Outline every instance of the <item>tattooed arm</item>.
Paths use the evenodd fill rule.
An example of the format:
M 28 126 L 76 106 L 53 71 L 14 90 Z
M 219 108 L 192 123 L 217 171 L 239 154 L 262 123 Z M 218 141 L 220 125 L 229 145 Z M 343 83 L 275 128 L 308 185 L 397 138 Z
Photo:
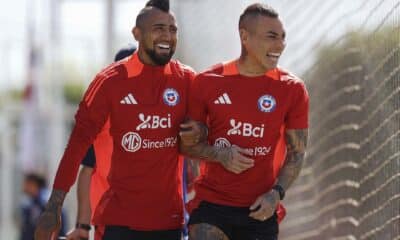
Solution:
M 308 133 L 308 129 L 301 129 L 299 130 L 287 130 L 286 133 L 287 151 L 287 155 L 285 160 L 284 165 L 281 170 L 279 175 L 277 185 L 281 185 L 286 192 L 288 189 L 299 175 L 304 161 L 306 146 L 307 148 Z
M 251 155 L 251 153 L 247 150 L 234 145 L 230 147 L 224 147 L 224 148 L 213 146 L 208 144 L 207 140 L 207 136 L 204 132 L 207 127 L 202 123 L 190 120 L 187 123 L 181 124 L 181 127 L 185 129 L 190 129 L 190 131 L 181 131 L 180 134 L 181 141 L 180 142 L 180 149 L 181 153 L 189 157 L 213 162 L 217 162 L 224 166 L 227 170 L 232 172 L 238 174 L 254 166 L 254 160 L 246 157 L 245 155 Z M 197 139 L 193 140 L 192 138 L 187 137 L 190 133 L 191 135 L 193 131 L 202 132 Z
M 285 161 L 283 166 L 279 174 L 277 181 L 277 185 L 281 186 L 285 192 L 289 188 L 298 176 L 301 170 L 304 159 L 308 136 L 308 129 L 301 129 L 297 130 L 286 130 L 287 153 Z M 276 207 L 280 200 L 280 196 L 278 191 L 272 189 L 272 190 L 258 197 L 254 204 L 250 208 L 253 212 L 249 216 L 261 221 L 262 221 L 267 219 L 273 215 L 275 211 Z M 257 211 L 253 211 L 259 208 Z
M 43 213 L 41 215 L 37 223 L 35 234 L 35 240 L 51 240 L 56 239 L 61 226 L 61 213 L 62 207 L 66 194 L 66 192 L 57 189 L 53 189 L 52 193 Z

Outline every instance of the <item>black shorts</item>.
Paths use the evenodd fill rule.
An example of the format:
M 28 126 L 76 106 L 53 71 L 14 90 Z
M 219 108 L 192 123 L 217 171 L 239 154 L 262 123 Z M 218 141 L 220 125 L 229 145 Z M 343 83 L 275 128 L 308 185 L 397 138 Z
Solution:
M 181 229 L 171 230 L 144 231 L 138 231 L 128 228 L 130 227 L 118 226 L 105 226 L 104 231 L 102 235 L 101 240 L 162 240 L 181 240 Z
M 190 217 L 189 225 L 202 223 L 206 223 L 217 227 L 225 233 L 230 240 L 276 240 L 278 235 L 279 230 L 276 213 L 270 218 L 264 221 L 259 221 L 250 217 L 249 218 L 250 211 L 248 207 L 234 207 L 215 204 L 208 202 L 202 201 L 196 209 L 194 209 Z

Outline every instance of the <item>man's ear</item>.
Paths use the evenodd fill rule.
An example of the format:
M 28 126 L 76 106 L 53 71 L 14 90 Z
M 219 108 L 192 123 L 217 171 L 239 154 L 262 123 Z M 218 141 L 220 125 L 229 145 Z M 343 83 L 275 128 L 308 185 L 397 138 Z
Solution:
M 136 26 L 134 27 L 133 27 L 132 31 L 131 31 L 135 40 L 138 42 L 140 42 L 141 38 L 142 38 L 142 34 L 141 29 Z
M 239 31 L 240 38 L 242 45 L 246 45 L 248 41 L 249 37 L 249 32 L 245 29 L 243 28 L 239 30 Z

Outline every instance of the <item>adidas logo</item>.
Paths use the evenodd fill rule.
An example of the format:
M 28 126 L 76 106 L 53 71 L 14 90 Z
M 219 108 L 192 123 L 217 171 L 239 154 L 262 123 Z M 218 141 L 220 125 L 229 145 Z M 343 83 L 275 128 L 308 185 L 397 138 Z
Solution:
M 128 95 L 124 97 L 125 98 L 121 100 L 120 103 L 123 104 L 138 104 L 137 102 L 131 93 L 128 94 Z
M 224 95 L 219 96 L 217 100 L 214 101 L 214 104 L 232 104 L 232 103 L 227 93 L 222 94 Z

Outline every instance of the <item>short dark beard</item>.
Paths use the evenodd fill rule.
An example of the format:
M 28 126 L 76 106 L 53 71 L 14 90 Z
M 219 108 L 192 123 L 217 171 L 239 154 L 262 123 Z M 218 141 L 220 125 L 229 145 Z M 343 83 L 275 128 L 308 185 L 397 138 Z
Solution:
M 165 65 L 170 61 L 174 53 L 173 51 L 169 51 L 171 52 L 167 55 L 158 55 L 155 51 L 154 49 L 145 49 L 145 51 L 151 59 L 156 65 L 161 65 L 159 66 Z

